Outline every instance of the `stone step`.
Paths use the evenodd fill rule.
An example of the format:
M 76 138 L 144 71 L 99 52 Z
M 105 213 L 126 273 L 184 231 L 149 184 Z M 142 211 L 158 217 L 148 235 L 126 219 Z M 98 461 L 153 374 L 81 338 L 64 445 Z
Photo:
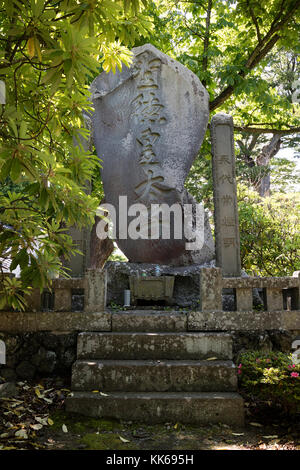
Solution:
M 72 390 L 77 391 L 89 391 L 100 390 L 98 391 L 149 392 L 185 391 L 194 392 L 221 392 L 237 391 L 237 377 L 235 365 L 230 361 L 162 361 L 128 360 L 78 360 L 73 364 L 72 377 Z
M 78 359 L 156 359 L 164 360 L 167 359 L 205 359 L 213 357 L 217 359 L 226 360 L 232 360 L 232 340 L 230 335 L 222 333 L 123 333 L 109 333 L 83 332 L 78 335 L 77 352 Z
M 137 310 L 133 311 L 127 310 L 129 311 L 116 312 L 112 313 L 112 331 L 115 332 L 179 332 L 187 331 L 187 315 L 185 312 L 142 310 Z
M 90 392 L 73 392 L 72 396 L 66 398 L 66 408 L 67 412 L 79 413 L 86 416 L 102 418 L 112 418 L 133 421 L 137 421 L 150 424 L 171 422 L 172 423 L 209 424 L 223 423 L 231 426 L 242 427 L 244 424 L 244 410 L 242 397 L 236 393 L 191 393 L 187 392 L 141 393 L 107 393 L 106 396 Z

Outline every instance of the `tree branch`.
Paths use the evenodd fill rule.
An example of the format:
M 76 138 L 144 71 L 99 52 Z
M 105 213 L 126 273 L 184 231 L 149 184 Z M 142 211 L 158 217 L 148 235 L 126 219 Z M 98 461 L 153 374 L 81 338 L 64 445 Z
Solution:
M 258 22 L 253 10 L 250 4 L 250 2 L 251 1 L 247 0 L 247 4 L 249 8 L 250 14 L 256 29 L 257 37 L 259 45 L 260 44 L 262 39 L 261 36 L 261 34 L 259 28 Z
M 238 74 L 240 77 L 244 78 L 248 72 L 252 70 L 271 50 L 279 39 L 279 34 L 274 34 L 281 30 L 292 17 L 300 5 L 297 0 L 294 0 L 289 9 L 283 17 L 278 14 L 275 19 L 274 19 L 268 32 L 255 47 L 247 61 Z M 214 100 L 210 102 L 210 111 L 212 111 L 224 103 L 233 93 L 236 85 L 230 85 L 223 90 Z M 282 2 L 280 13 L 284 6 L 284 2 Z M 278 21 L 280 17 L 282 19 Z
M 209 45 L 210 29 L 211 14 L 212 6 L 212 0 L 208 0 L 208 5 L 207 9 L 206 22 L 205 32 L 204 39 L 203 60 L 202 62 L 203 72 L 207 72 L 208 66 L 208 49 Z M 203 83 L 204 88 L 206 85 L 206 79 L 204 79 L 202 83 Z
M 266 128 L 250 127 L 234 126 L 234 131 L 239 132 L 243 132 L 251 134 L 262 134 L 260 133 L 269 134 L 273 134 L 280 135 L 282 136 L 300 132 L 300 127 L 292 127 L 289 129 L 282 129 Z

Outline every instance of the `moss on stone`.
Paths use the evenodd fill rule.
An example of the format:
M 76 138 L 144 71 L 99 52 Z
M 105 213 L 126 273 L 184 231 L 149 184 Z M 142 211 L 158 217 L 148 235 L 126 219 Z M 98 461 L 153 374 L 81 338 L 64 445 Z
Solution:
M 100 419 L 82 416 L 75 414 L 68 413 L 62 410 L 57 410 L 53 415 L 52 413 L 51 418 L 54 423 L 52 427 L 55 431 L 61 429 L 63 424 L 65 424 L 69 430 L 77 434 L 84 434 L 93 430 L 97 431 L 111 431 L 116 430 L 121 428 L 121 424 L 116 420 Z
M 106 433 L 98 433 L 100 434 L 92 433 L 87 434 L 81 439 L 82 443 L 86 445 L 88 450 L 133 450 L 137 448 L 133 443 L 129 442 L 123 442 L 120 438 L 120 436 L 114 433 L 108 432 Z

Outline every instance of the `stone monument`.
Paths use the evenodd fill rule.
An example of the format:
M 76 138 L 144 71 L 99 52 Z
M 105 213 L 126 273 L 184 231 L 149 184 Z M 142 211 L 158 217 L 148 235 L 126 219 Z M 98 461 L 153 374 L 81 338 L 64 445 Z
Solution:
M 236 183 L 234 145 L 233 128 L 233 120 L 231 116 L 223 113 L 218 113 L 212 118 L 210 127 L 211 131 L 212 153 L 213 184 L 214 190 L 214 210 L 215 232 L 216 256 L 216 265 L 222 268 L 222 272 L 223 276 L 231 276 L 235 277 L 241 275 L 240 246 Z
M 124 220 L 127 228 L 136 215 L 126 211 L 134 204 L 142 204 L 148 208 L 153 204 L 166 204 L 170 207 L 174 204 L 195 206 L 196 202 L 184 187 L 185 180 L 202 143 L 207 126 L 209 115 L 208 94 L 196 75 L 179 63 L 150 45 L 150 43 L 133 49 L 133 64 L 129 67 L 123 67 L 122 72 L 101 73 L 94 81 L 91 86 L 94 111 L 92 118 L 94 143 L 103 167 L 101 171 L 106 203 L 112 205 Z M 204 216 L 204 242 L 201 249 L 187 251 L 185 233 L 179 238 L 174 233 L 174 223 L 172 217 L 170 239 L 148 239 L 144 238 L 132 239 L 122 232 L 118 217 L 116 221 L 116 242 L 130 262 L 166 264 L 176 266 L 208 263 L 214 258 L 214 244 L 207 214 Z M 121 208 L 119 196 L 126 197 L 126 205 Z M 195 214 L 193 214 L 193 224 L 195 225 Z

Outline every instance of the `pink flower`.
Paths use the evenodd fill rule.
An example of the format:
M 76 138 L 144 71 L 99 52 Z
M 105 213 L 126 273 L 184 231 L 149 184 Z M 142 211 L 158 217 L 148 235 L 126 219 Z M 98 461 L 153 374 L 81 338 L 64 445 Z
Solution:
M 238 369 L 238 374 L 241 374 L 242 372 L 242 370 L 240 369 Z
M 293 372 L 289 375 L 291 375 L 291 377 L 299 377 L 299 373 L 297 372 Z
M 238 366 L 239 370 L 242 366 L 242 365 L 241 362 Z
M 260 359 L 257 358 L 256 361 L 258 363 L 260 363 Z

